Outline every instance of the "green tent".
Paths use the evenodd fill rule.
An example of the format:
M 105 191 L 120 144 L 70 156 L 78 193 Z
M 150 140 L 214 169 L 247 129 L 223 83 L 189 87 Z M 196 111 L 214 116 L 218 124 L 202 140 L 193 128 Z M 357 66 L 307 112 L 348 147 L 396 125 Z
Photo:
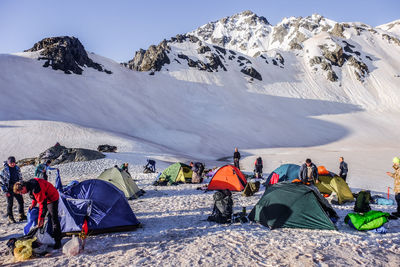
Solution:
M 181 163 L 178 162 L 171 165 L 164 170 L 161 174 L 158 181 L 161 182 L 167 182 L 171 184 L 172 183 L 182 182 L 184 183 L 191 180 L 192 176 L 192 172 L 191 167 L 185 164 Z
M 106 169 L 98 178 L 98 179 L 106 181 L 112 184 L 122 191 L 126 197 L 127 199 L 137 198 L 142 195 L 143 195 L 144 191 L 138 188 L 138 187 L 128 172 L 124 170 L 120 172 L 120 169 L 116 167 L 111 167 L 113 168 Z
M 329 204 L 320 199 L 321 195 L 311 189 L 311 187 L 301 184 L 283 182 L 275 184 L 267 189 L 262 197 L 255 206 L 249 215 L 249 219 L 260 223 L 272 229 L 279 228 L 296 228 L 315 229 L 336 230 L 336 228 L 328 216 L 327 213 L 332 217 L 337 217 L 336 213 Z
M 350 201 L 354 201 L 354 197 L 348 185 L 347 184 L 341 177 L 337 176 L 332 177 L 330 176 L 319 175 L 319 179 L 320 183 L 316 184 L 317 187 L 322 194 L 330 194 L 334 191 L 337 195 L 339 204 Z

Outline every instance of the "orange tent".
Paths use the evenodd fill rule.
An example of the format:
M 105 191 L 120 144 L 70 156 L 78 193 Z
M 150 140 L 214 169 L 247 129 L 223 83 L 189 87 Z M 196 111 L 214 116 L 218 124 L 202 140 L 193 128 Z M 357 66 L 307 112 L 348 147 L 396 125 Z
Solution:
M 208 186 L 207 190 L 217 190 L 228 189 L 232 191 L 242 191 L 246 187 L 247 181 L 243 173 L 237 168 L 231 165 L 225 165 L 217 170 L 217 172 L 213 176 Z
M 324 167 L 326 166 L 318 166 L 318 174 L 321 175 L 329 175 L 329 171 Z

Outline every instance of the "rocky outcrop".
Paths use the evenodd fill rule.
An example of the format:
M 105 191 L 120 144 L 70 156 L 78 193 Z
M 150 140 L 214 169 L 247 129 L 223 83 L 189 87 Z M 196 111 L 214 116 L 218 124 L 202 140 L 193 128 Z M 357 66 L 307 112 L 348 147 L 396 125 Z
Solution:
M 400 39 L 397 38 L 389 35 L 387 34 L 382 34 L 382 38 L 390 43 L 393 43 L 399 46 L 400 46 Z
M 71 162 L 86 161 L 100 159 L 105 157 L 105 155 L 97 151 L 93 150 L 86 149 L 80 148 L 67 148 L 57 143 L 56 145 L 48 149 L 40 154 L 35 160 L 35 165 L 46 161 L 47 160 L 52 160 L 52 164 L 59 164 Z
M 18 160 L 16 164 L 20 167 L 31 165 L 34 165 L 36 162 L 36 158 L 26 158 L 24 159 Z
M 207 46 L 200 46 L 197 50 L 197 51 L 199 54 L 203 54 L 207 52 L 211 51 L 211 48 Z
M 46 38 L 35 44 L 31 49 L 25 50 L 25 52 L 34 52 L 39 51 L 40 53 L 38 60 L 45 60 L 43 67 L 47 67 L 51 66 L 53 70 L 61 70 L 68 74 L 74 73 L 77 74 L 82 74 L 84 67 L 89 67 L 105 73 L 111 74 L 112 72 L 103 68 L 100 64 L 96 63 L 88 57 L 88 55 L 80 41 L 76 37 L 63 36 L 61 37 L 56 37 Z
M 362 81 L 364 81 L 363 80 L 369 72 L 368 66 L 364 63 L 356 59 L 355 57 L 351 56 L 348 59 L 349 65 L 355 68 L 354 72 L 357 78 L 357 80 Z
M 252 67 L 247 66 L 242 69 L 241 68 L 241 72 L 251 77 L 260 81 L 262 81 L 262 77 L 260 73 L 255 69 Z
M 133 60 L 129 61 L 127 65 L 130 69 L 138 71 L 160 71 L 162 67 L 166 64 L 170 64 L 170 60 L 167 54 L 169 52 L 169 48 L 166 39 L 156 46 L 152 45 L 146 50 L 141 49 L 135 53 Z
M 104 145 L 100 145 L 97 147 L 97 151 L 102 152 L 108 152 L 115 153 L 117 151 L 117 147 L 115 146 L 110 145 L 106 144 Z
M 321 49 L 324 57 L 329 60 L 332 64 L 333 65 L 341 67 L 344 63 L 345 61 L 345 57 L 343 53 L 343 50 L 341 46 L 336 46 L 336 47 L 333 51 L 329 50 L 326 46 L 320 46 Z
M 343 36 L 344 28 L 342 24 L 336 23 L 331 32 L 331 34 L 337 37 L 344 38 L 345 38 L 344 34 Z

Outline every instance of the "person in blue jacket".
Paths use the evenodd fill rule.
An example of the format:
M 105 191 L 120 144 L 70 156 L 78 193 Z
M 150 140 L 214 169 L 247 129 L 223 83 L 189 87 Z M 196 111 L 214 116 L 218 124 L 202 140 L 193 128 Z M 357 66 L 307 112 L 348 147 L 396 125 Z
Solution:
M 305 163 L 300 167 L 299 174 L 299 179 L 305 184 L 313 185 L 320 182 L 319 181 L 318 170 L 315 164 L 313 163 L 312 163 L 311 159 L 306 159 Z
M 16 164 L 15 156 L 10 156 L 6 162 L 4 162 L 4 168 L 0 174 L 0 181 L 1 189 L 5 195 L 7 199 L 7 215 L 9 223 L 14 223 L 16 222 L 13 215 L 13 207 L 14 197 L 17 201 L 19 206 L 18 212 L 19 210 L 19 216 L 18 220 L 21 222 L 27 219 L 26 215 L 24 213 L 24 205 L 23 196 L 16 194 L 14 194 L 13 189 L 14 184 L 23 180 L 22 179 L 20 168 Z
M 57 168 L 54 168 L 50 167 L 51 161 L 52 160 L 47 160 L 46 162 L 38 165 L 35 170 L 34 177 L 38 178 L 42 178 L 47 181 L 48 179 L 47 171 L 50 170 L 57 170 Z

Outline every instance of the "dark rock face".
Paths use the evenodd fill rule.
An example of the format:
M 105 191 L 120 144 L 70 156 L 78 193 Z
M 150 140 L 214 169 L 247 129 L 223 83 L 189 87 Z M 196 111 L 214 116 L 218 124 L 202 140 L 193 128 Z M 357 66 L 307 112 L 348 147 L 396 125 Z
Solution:
M 207 59 L 209 59 L 209 63 L 206 63 L 200 60 L 195 61 L 195 60 L 190 59 L 187 55 L 182 54 L 178 54 L 178 58 L 185 60 L 186 60 L 189 67 L 193 67 L 203 71 L 213 72 L 214 71 L 218 72 L 218 68 L 222 68 L 225 72 L 227 70 L 226 69 L 222 62 L 217 54 L 213 53 L 212 52 L 210 56 L 206 56 Z
M 146 50 L 141 49 L 137 51 L 134 58 L 127 64 L 128 68 L 138 71 L 160 71 L 162 67 L 166 64 L 170 64 L 170 60 L 167 55 L 167 52 L 169 52 L 169 48 L 165 39 L 158 46 L 152 45 Z
M 226 49 L 223 48 L 218 46 L 213 46 L 216 50 L 216 51 L 221 53 L 225 55 L 226 53 Z
M 105 73 L 111 74 L 112 72 L 103 68 L 100 64 L 93 62 L 89 57 L 83 46 L 77 38 L 73 37 L 65 36 L 60 37 L 56 37 L 46 38 L 35 44 L 31 49 L 25 50 L 25 52 L 33 52 L 41 50 L 39 60 L 45 60 L 43 67 L 47 67 L 51 66 L 55 70 L 61 70 L 68 74 L 74 73 L 77 74 L 82 74 L 84 66 L 90 67 L 102 72 L 107 72 Z
M 200 46 L 197 50 L 197 51 L 199 54 L 203 54 L 207 52 L 211 51 L 210 47 L 206 46 Z
M 260 81 L 262 81 L 262 77 L 260 73 L 252 67 L 246 67 L 242 69 L 241 68 L 241 72 L 251 77 Z
M 110 145 L 106 144 L 104 145 L 99 145 L 97 149 L 97 151 L 102 152 L 110 152 L 115 153 L 117 151 L 117 147 L 115 146 Z
M 52 164 L 59 164 L 71 162 L 86 161 L 100 159 L 106 156 L 100 152 L 92 150 L 79 148 L 67 148 L 57 143 L 56 145 L 48 149 L 40 154 L 36 159 L 36 164 L 43 162 L 47 160 L 52 160 Z

